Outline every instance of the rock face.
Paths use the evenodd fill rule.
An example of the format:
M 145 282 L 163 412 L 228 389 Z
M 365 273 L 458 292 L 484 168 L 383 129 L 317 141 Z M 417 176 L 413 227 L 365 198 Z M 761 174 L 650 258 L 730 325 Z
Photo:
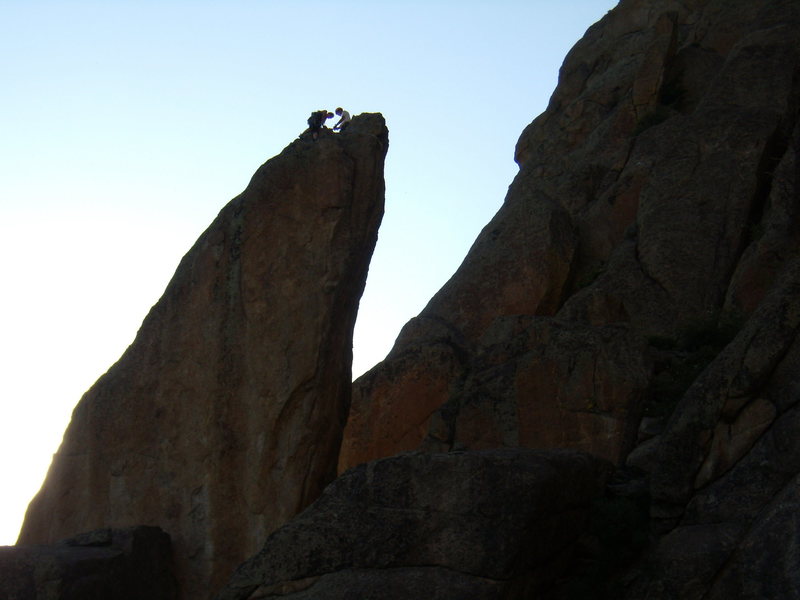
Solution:
M 352 598 L 384 598 L 388 600 L 409 600 L 421 598 L 478 600 L 511 597 L 532 597 L 552 583 L 572 554 L 574 544 L 588 516 L 591 501 L 600 494 L 612 465 L 582 453 L 563 451 L 506 450 L 440 454 L 412 453 L 364 464 L 339 477 L 310 508 L 270 536 L 261 552 L 242 565 L 216 600 L 244 600 L 250 598 L 270 598 L 330 600 Z
M 135 524 L 158 525 L 172 536 L 183 598 L 202 598 L 228 578 L 234 567 L 259 549 L 269 533 L 311 503 L 335 476 L 338 450 L 350 399 L 352 334 L 357 308 L 383 212 L 384 193 L 383 164 L 388 145 L 388 133 L 380 114 L 356 116 L 346 132 L 337 136 L 324 130 L 317 142 L 300 138 L 258 169 L 245 191 L 229 203 L 182 261 L 163 296 L 152 309 L 125 355 L 80 399 L 43 486 L 28 508 L 19 543 L 46 543 L 98 527 L 122 527 Z
M 796 0 L 622 0 L 568 53 L 548 109 L 521 133 L 515 155 L 520 169 L 499 212 L 481 233 L 456 274 L 403 329 L 387 359 L 356 381 L 338 461 L 342 474 L 315 504 L 287 523 L 331 478 L 347 405 L 350 331 L 382 200 L 380 169 L 387 138 L 380 117 L 360 117 L 342 137 L 323 134 L 318 143 L 297 142 L 259 171 L 247 191 L 227 208 L 186 259 L 127 354 L 82 400 L 43 490 L 31 505 L 22 540 L 47 541 L 96 526 L 139 522 L 160 525 L 174 537 L 179 570 L 200 598 L 238 558 L 267 545 L 237 570 L 218 600 L 271 597 L 333 599 L 354 597 L 470 599 L 577 598 L 649 599 L 800 598 L 800 335 L 800 3 Z
M 491 446 L 576 446 L 618 462 L 631 450 L 639 420 L 662 377 L 664 361 L 681 358 L 658 353 L 650 341 L 677 342 L 701 328 L 725 329 L 728 323 L 741 324 L 762 301 L 788 258 L 797 253 L 795 163 L 797 103 L 797 2 L 703 0 L 667 2 L 624 0 L 586 34 L 567 56 L 548 109 L 522 133 L 515 152 L 520 169 L 499 212 L 481 233 L 456 274 L 403 329 L 387 358 L 357 381 L 340 460 L 340 470 L 377 457 L 417 448 L 477 448 Z
M 653 568 L 637 574 L 628 598 L 660 597 L 665 598 L 800 598 L 800 566 L 795 559 L 800 535 L 800 486 L 800 337 L 800 260 L 794 259 L 784 270 L 778 282 L 732 342 L 712 362 L 681 399 L 662 433 L 632 453 L 627 462 L 648 474 L 653 530 L 664 535 L 656 539 L 647 560 Z M 686 556 L 686 547 L 699 548 L 697 556 Z
M 622 0 L 568 53 L 548 109 L 523 131 L 515 152 L 520 169 L 499 212 L 483 230 L 456 274 L 403 329 L 387 358 L 355 382 L 339 470 L 400 451 L 565 446 L 592 452 L 620 464 L 634 496 L 649 498 L 649 544 L 634 569 L 617 566 L 594 585 L 594 598 L 800 598 L 800 569 L 797 564 L 800 458 L 800 304 L 800 4 L 795 0 Z M 571 597 L 564 586 L 551 592 L 553 598 Z
M 85 600 L 93 598 L 108 600 L 175 600 L 178 596 L 178 586 L 171 568 L 171 550 L 169 536 L 159 529 L 152 527 L 136 527 L 123 530 L 99 530 L 47 546 L 24 546 L 0 547 L 0 600 Z

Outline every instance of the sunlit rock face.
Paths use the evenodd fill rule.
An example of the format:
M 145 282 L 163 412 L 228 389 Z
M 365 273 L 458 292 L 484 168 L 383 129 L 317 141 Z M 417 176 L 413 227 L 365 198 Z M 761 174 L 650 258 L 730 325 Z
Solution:
M 29 507 L 20 537 L 20 543 L 45 543 L 103 526 L 158 525 L 171 536 L 183 598 L 203 598 L 229 576 L 234 567 L 257 550 L 268 534 L 314 500 L 335 475 L 337 456 L 350 398 L 352 335 L 357 308 L 383 212 L 384 198 L 383 166 L 389 137 L 381 114 L 356 116 L 347 131 L 339 135 L 323 129 L 318 140 L 300 138 L 257 170 L 245 191 L 230 202 L 182 260 L 164 294 L 145 319 L 135 340 L 122 357 L 80 400 L 42 488 Z

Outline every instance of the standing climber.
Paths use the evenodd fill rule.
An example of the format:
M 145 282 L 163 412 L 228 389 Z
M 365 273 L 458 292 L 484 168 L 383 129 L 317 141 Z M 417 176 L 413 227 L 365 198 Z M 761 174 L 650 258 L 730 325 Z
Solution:
M 335 111 L 336 115 L 340 117 L 339 121 L 334 125 L 333 130 L 344 131 L 348 125 L 351 119 L 349 112 L 338 106 Z
M 333 114 L 324 109 L 313 112 L 307 121 L 313 140 L 317 141 L 320 129 L 324 126 L 326 120 L 333 117 Z

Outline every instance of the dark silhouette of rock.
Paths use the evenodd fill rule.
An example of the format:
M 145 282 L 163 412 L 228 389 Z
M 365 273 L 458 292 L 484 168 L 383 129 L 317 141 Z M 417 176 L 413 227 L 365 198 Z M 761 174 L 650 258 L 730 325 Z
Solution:
M 152 527 L 136 527 L 122 530 L 100 530 L 84 534 L 48 546 L 20 546 L 0 547 L 0 600 L 86 600 L 90 599 L 117 600 L 175 600 L 178 596 L 178 587 L 172 568 L 170 539 L 162 530 Z
M 634 391 L 616 388 L 626 377 L 611 382 L 592 370 L 575 374 L 569 350 L 539 362 L 544 372 L 556 362 L 553 387 L 562 388 L 566 377 L 589 380 L 612 401 L 572 398 L 566 407 L 549 389 L 526 394 L 512 385 L 482 387 L 484 355 L 499 342 L 485 339 L 492 324 L 519 314 L 593 326 L 616 324 L 630 329 L 634 337 L 676 339 L 697 323 L 747 317 L 764 298 L 788 257 L 797 253 L 795 166 L 797 87 L 796 3 L 697 1 L 688 3 L 624 0 L 586 34 L 567 56 L 548 109 L 522 133 L 515 152 L 520 169 L 499 212 L 481 233 L 458 271 L 418 316 L 404 328 L 388 358 L 357 381 L 339 469 L 379 456 L 442 442 L 441 422 L 461 424 L 436 448 L 469 448 L 490 445 L 552 446 L 559 438 L 617 461 L 630 450 L 630 429 L 639 422 L 642 390 L 648 386 L 647 356 L 630 361 Z M 506 436 L 485 431 L 486 410 L 467 410 L 466 391 L 491 403 L 491 412 L 504 415 Z M 587 327 L 583 352 L 600 357 L 604 351 Z M 531 352 L 510 334 L 508 360 Z M 524 414 L 548 414 L 534 429 L 524 423 Z M 548 343 L 547 327 L 541 325 L 529 344 Z M 588 359 L 579 369 L 594 369 Z
M 317 143 L 299 141 L 261 169 L 244 195 L 227 208 L 186 259 L 129 352 L 84 398 L 22 533 L 25 539 L 46 541 L 95 526 L 141 522 L 163 525 L 175 541 L 179 571 L 207 594 L 243 552 L 254 553 L 271 530 L 266 546 L 238 569 L 218 598 L 504 598 L 723 599 L 799 598 L 800 410 L 800 3 L 795 0 L 622 0 L 568 54 L 548 108 L 523 131 L 514 154 L 520 169 L 500 210 L 479 236 L 458 271 L 402 331 L 387 358 L 355 382 L 339 457 L 340 476 L 314 505 L 287 523 L 330 481 L 347 405 L 350 331 L 379 214 L 385 132 L 379 117 L 361 117 L 339 138 L 323 130 Z M 353 247 L 353 271 L 326 278 L 316 270 L 349 253 Z M 353 234 L 352 245 L 313 245 L 319 231 Z M 314 313 L 333 333 L 299 334 Z M 302 210 L 310 201 L 321 212 L 306 229 Z M 274 255 L 248 251 L 255 239 L 275 248 Z M 346 213 L 352 198 L 374 207 Z M 256 212 L 261 197 L 277 211 Z M 610 479 L 603 458 L 618 466 Z
M 800 532 L 798 528 L 800 465 L 800 407 L 800 346 L 797 334 L 800 329 L 800 261 L 794 260 L 782 273 L 777 284 L 731 343 L 721 352 L 683 396 L 662 433 L 632 453 L 627 462 L 649 474 L 653 529 L 667 533 L 655 542 L 649 560 L 654 567 L 645 575 L 640 572 L 629 598 L 640 598 L 655 593 L 668 598 L 796 598 L 800 589 L 800 569 L 794 558 Z M 703 539 L 701 556 L 686 556 L 686 547 L 698 547 L 697 539 Z
M 375 461 L 352 469 L 331 484 L 312 506 L 270 536 L 262 550 L 240 567 L 216 600 L 240 600 L 264 597 L 334 599 L 379 597 L 389 600 L 409 600 L 423 598 L 482 600 L 529 593 L 531 598 L 557 578 L 573 552 L 575 541 L 583 528 L 592 501 L 601 494 L 612 465 L 575 451 L 504 450 L 440 454 L 414 453 Z
M 703 0 L 679 1 L 622 0 L 568 53 L 548 109 L 522 132 L 515 153 L 520 169 L 500 210 L 479 236 L 457 273 L 402 330 L 387 358 L 355 382 L 351 409 L 340 458 L 340 469 L 401 451 L 513 447 L 573 447 L 616 461 L 628 483 L 616 490 L 621 504 L 648 498 L 647 520 L 638 533 L 629 564 L 591 570 L 579 565 L 550 592 L 553 598 L 576 597 L 570 589 L 593 589 L 594 598 L 800 598 L 800 571 L 796 565 L 800 422 L 800 345 L 798 341 L 800 282 L 800 126 L 800 3 L 793 0 Z M 609 566 L 589 545 L 583 562 Z
M 40 492 L 29 505 L 19 543 L 46 543 L 93 528 L 157 524 L 171 535 L 184 598 L 202 598 L 227 578 L 235 566 L 259 549 L 269 533 L 311 503 L 335 476 L 338 450 L 350 400 L 352 335 L 357 308 L 383 212 L 384 194 L 383 164 L 388 144 L 387 130 L 380 114 L 355 116 L 347 132 L 338 136 L 323 130 L 318 141 L 297 140 L 258 169 L 245 191 L 229 203 L 180 263 L 162 298 L 152 309 L 125 355 L 81 398 Z

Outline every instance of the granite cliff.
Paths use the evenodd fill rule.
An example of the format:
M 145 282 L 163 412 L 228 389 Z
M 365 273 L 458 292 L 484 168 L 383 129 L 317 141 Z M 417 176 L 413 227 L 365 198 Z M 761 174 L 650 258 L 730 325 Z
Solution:
M 387 143 L 382 118 L 362 115 L 343 136 L 323 135 L 317 144 L 299 141 L 264 166 L 191 251 L 129 351 L 81 402 L 43 489 L 31 505 L 21 541 L 49 542 L 97 527 L 159 524 L 172 537 L 179 581 L 188 597 L 317 599 L 368 597 L 443 600 L 800 598 L 800 567 L 796 560 L 800 498 L 800 134 L 800 4 L 795 0 L 622 0 L 568 53 L 547 110 L 523 130 L 514 154 L 520 169 L 499 212 L 480 234 L 456 274 L 402 330 L 385 361 L 348 386 L 350 334 L 384 196 L 380 170 Z M 315 245 L 321 230 L 333 241 L 340 232 L 350 242 Z
M 641 410 L 652 391 L 652 373 L 662 371 L 663 357 L 647 348 L 654 339 L 678 341 L 692 330 L 739 324 L 753 312 L 794 250 L 792 161 L 796 114 L 796 2 L 656 2 L 624 0 L 586 34 L 567 56 L 548 109 L 522 132 L 515 153 L 520 169 L 499 212 L 480 234 L 460 268 L 419 315 L 404 327 L 387 359 L 357 381 L 341 459 L 341 469 L 372 458 L 415 448 L 448 449 L 505 446 L 578 446 L 619 462 L 633 446 Z
M 81 399 L 41 489 L 28 508 L 18 543 L 43 544 L 99 528 L 156 525 L 172 537 L 176 569 L 185 598 L 201 598 L 227 578 L 234 567 L 259 549 L 267 534 L 307 506 L 336 475 L 336 459 L 350 398 L 353 326 L 383 211 L 384 195 L 383 163 L 389 142 L 383 116 L 366 114 L 354 118 L 346 134 L 334 135 L 327 129 L 317 142 L 300 138 L 257 170 L 244 192 L 230 202 L 182 260 L 164 294 L 145 319 L 135 339 L 123 356 Z
M 607 491 L 605 525 L 622 532 L 616 542 L 590 535 L 580 563 L 546 592 L 549 596 L 635 598 L 798 598 L 800 570 L 793 556 L 800 534 L 797 524 L 800 435 L 796 423 L 800 390 L 799 292 L 800 126 L 800 3 L 788 0 L 623 0 L 577 43 L 565 60 L 548 108 L 523 131 L 514 154 L 520 169 L 499 212 L 480 234 L 458 271 L 402 331 L 387 358 L 355 382 L 339 469 L 407 450 L 444 451 L 512 447 L 580 449 L 608 459 L 619 467 Z

